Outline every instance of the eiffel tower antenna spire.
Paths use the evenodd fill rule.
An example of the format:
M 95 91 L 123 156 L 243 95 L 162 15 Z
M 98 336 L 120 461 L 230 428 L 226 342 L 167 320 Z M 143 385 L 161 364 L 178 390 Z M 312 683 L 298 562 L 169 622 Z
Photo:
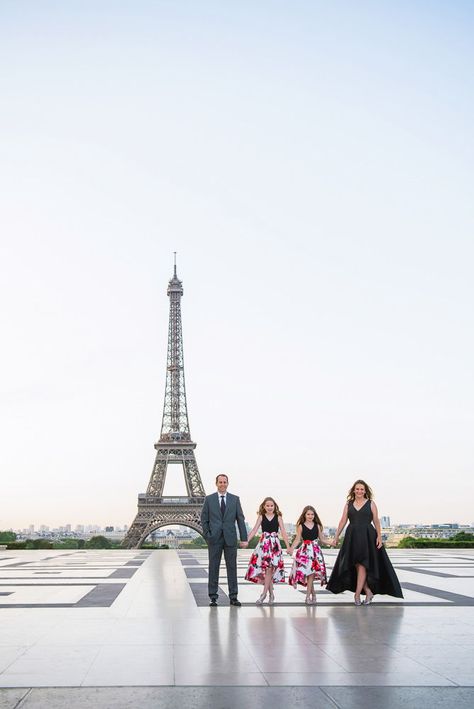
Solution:
M 188 416 L 185 383 L 181 313 L 182 283 L 177 276 L 176 253 L 174 251 L 174 271 L 168 285 L 167 294 L 170 300 L 165 394 L 161 431 L 159 441 L 155 444 L 156 454 L 155 461 L 146 493 L 138 495 L 138 512 L 121 546 L 128 548 L 140 547 L 149 534 L 160 527 L 175 524 L 187 525 L 202 534 L 200 514 L 205 495 L 194 452 L 196 445 L 191 438 Z M 164 487 L 169 465 L 181 465 L 187 492 L 187 497 L 168 497 L 163 495 Z
M 166 385 L 160 441 L 169 440 L 191 440 L 187 408 L 185 384 L 182 328 L 181 315 L 181 298 L 183 294 L 182 282 L 177 278 L 176 261 L 176 251 L 174 257 L 174 272 L 173 277 L 169 282 L 167 293 L 170 300 Z

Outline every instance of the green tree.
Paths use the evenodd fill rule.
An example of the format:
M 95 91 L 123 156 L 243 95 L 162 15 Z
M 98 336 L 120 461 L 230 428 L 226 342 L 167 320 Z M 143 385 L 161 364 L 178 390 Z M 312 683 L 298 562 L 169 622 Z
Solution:
M 203 537 L 200 535 L 196 537 L 190 542 L 186 546 L 197 548 L 206 548 L 207 544 Z
M 398 548 L 414 548 L 417 540 L 413 537 L 412 536 L 408 536 L 404 538 L 398 543 Z
M 462 531 L 458 533 L 451 538 L 452 541 L 474 541 L 474 534 L 467 532 Z
M 0 543 L 7 543 L 16 541 L 17 537 L 16 533 L 12 532 L 13 531 L 8 531 L 4 530 L 6 531 L 0 531 Z
M 77 540 L 69 538 L 64 538 L 59 542 L 54 543 L 53 548 L 56 549 L 76 549 L 78 548 L 78 544 Z
M 32 540 L 27 538 L 25 548 L 30 550 L 45 549 L 53 549 L 53 543 L 46 539 L 36 539 Z
M 92 537 L 86 542 L 85 547 L 89 549 L 111 549 L 112 545 L 109 539 L 101 535 L 97 535 Z

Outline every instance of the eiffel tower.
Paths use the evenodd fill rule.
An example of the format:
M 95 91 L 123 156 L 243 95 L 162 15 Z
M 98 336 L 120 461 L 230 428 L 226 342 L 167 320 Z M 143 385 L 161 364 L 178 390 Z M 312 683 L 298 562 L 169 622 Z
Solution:
M 138 512 L 122 544 L 123 548 L 139 548 L 149 534 L 160 527 L 175 524 L 189 527 L 202 534 L 200 515 L 205 495 L 194 452 L 196 445 L 191 438 L 187 409 L 185 384 L 181 314 L 182 282 L 177 278 L 175 253 L 174 274 L 169 283 L 167 293 L 170 299 L 166 384 L 160 440 L 155 444 L 156 454 L 155 460 L 146 494 L 138 494 Z M 163 496 L 168 465 L 182 465 L 187 493 L 186 497 Z

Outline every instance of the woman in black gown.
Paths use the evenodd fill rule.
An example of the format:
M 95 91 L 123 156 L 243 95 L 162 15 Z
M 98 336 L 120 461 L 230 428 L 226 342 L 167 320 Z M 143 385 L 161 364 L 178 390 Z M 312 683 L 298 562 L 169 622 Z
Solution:
M 336 532 L 335 543 L 338 543 L 339 537 L 349 519 L 349 524 L 326 589 L 336 594 L 348 590 L 355 592 L 354 601 L 357 606 L 371 604 L 374 594 L 384 594 L 403 599 L 400 585 L 392 565 L 382 544 L 380 523 L 377 508 L 372 499 L 372 489 L 362 480 L 357 480 L 349 491 L 346 504 Z M 360 597 L 362 592 L 366 597 L 363 603 Z

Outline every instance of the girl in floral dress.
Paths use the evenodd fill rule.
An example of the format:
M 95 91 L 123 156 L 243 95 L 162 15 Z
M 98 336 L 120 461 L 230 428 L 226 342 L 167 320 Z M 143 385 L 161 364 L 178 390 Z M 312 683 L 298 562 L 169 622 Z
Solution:
M 287 549 L 287 553 L 292 554 L 295 547 L 302 543 L 297 550 L 288 582 L 296 589 L 298 584 L 306 588 L 306 604 L 311 605 L 316 604 L 316 593 L 314 589 L 314 581 L 319 580 L 321 587 L 327 583 L 326 567 L 322 551 L 318 543 L 318 539 L 326 544 L 334 546 L 324 535 L 321 521 L 314 507 L 308 505 L 303 510 L 297 522 L 296 536 L 291 546 Z
M 285 583 L 285 575 L 282 551 L 278 534 L 280 532 L 288 548 L 290 544 L 279 507 L 273 498 L 267 496 L 261 504 L 258 511 L 258 516 L 254 527 L 249 534 L 248 542 L 254 537 L 260 527 L 262 532 L 259 542 L 252 554 L 245 579 L 254 583 L 263 584 L 263 591 L 255 603 L 259 605 L 263 604 L 268 593 L 270 605 L 274 603 L 274 596 L 273 583 Z

